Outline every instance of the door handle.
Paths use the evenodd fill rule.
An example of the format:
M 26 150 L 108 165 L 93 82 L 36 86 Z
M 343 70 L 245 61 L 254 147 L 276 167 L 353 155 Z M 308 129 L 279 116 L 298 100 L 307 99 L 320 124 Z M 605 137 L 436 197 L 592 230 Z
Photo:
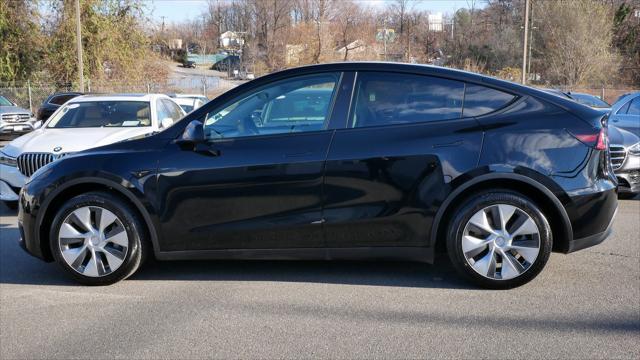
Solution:
M 308 156 L 313 154 L 315 152 L 311 151 L 303 151 L 305 152 L 292 153 L 288 153 L 283 156 L 286 158 L 294 158 Z
M 463 143 L 462 139 L 448 143 L 444 143 L 434 144 L 433 147 L 434 148 L 448 147 L 452 147 L 461 146 Z

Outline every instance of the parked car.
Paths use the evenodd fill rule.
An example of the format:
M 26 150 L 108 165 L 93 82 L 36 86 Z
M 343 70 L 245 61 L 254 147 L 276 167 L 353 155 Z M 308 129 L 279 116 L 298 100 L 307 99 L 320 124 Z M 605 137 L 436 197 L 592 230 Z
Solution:
M 194 110 L 202 106 L 206 102 L 203 102 L 200 98 L 182 97 L 177 97 L 173 99 L 185 112 L 185 113 L 189 113 Z
M 568 92 L 556 89 L 540 89 L 546 92 L 573 100 L 581 104 L 600 110 L 607 112 L 611 109 L 611 105 L 606 102 L 598 97 L 593 95 L 584 93 Z
M 590 94 L 584 93 L 568 92 L 567 95 L 571 98 L 577 102 L 596 109 L 610 110 L 611 106 L 610 104 L 598 97 Z
M 10 208 L 16 208 L 20 189 L 30 177 L 39 169 L 56 160 L 73 153 L 100 146 L 152 133 L 168 127 L 184 116 L 184 112 L 175 102 L 165 95 L 147 94 L 115 94 L 113 95 L 86 95 L 73 98 L 60 107 L 41 128 L 14 140 L 0 151 L 0 199 Z
M 20 107 L 15 103 L 4 96 L 0 96 L 0 134 L 3 139 L 10 139 L 21 135 L 31 131 L 36 127 L 36 120 L 30 111 Z
M 610 154 L 613 169 L 618 181 L 618 192 L 621 197 L 634 197 L 640 193 L 640 137 L 630 132 L 615 126 L 609 126 Z
M 227 72 L 231 69 L 238 69 L 240 66 L 240 57 L 237 55 L 229 55 L 218 61 L 211 66 L 211 69 L 223 72 Z
M 640 92 L 636 92 L 634 93 L 630 93 L 620 98 L 612 107 L 609 122 L 619 128 L 624 129 L 633 133 L 637 136 L 640 136 Z
M 112 284 L 136 272 L 146 253 L 160 260 L 197 259 L 405 259 L 432 263 L 437 249 L 446 248 L 456 269 L 480 286 L 507 289 L 530 281 L 544 268 L 551 251 L 568 253 L 601 243 L 609 235 L 617 205 L 616 182 L 608 157 L 606 116 L 584 105 L 531 88 L 480 75 L 438 67 L 393 63 L 344 62 L 295 68 L 273 73 L 236 87 L 194 111 L 167 130 L 145 138 L 106 146 L 65 157 L 38 170 L 21 191 L 19 222 L 23 247 L 31 254 L 46 261 L 56 261 L 65 272 L 83 284 Z
M 184 98 L 191 99 L 196 99 L 201 101 L 206 104 L 209 100 L 206 96 L 198 94 L 182 94 L 173 93 L 167 95 L 169 96 L 175 100 L 176 99 Z
M 187 60 L 183 62 L 183 67 L 186 68 L 196 68 L 196 63 L 195 61 Z
M 37 119 L 41 121 L 45 121 L 61 106 L 69 100 L 79 96 L 83 95 L 83 93 L 75 92 L 63 92 L 61 93 L 56 93 L 49 96 L 42 104 L 39 108 L 37 112 Z

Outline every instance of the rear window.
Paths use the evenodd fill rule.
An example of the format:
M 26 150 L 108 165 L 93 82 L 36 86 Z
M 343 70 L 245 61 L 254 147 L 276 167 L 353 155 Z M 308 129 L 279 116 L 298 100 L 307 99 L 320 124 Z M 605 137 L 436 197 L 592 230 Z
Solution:
M 94 102 L 82 102 L 70 103 L 63 106 L 47 124 L 47 128 L 87 128 L 110 127 L 138 127 L 151 126 L 150 110 L 150 106 L 148 102 L 133 101 L 98 101 Z
M 514 95 L 486 87 L 473 84 L 467 84 L 465 92 L 463 115 L 465 117 L 473 117 L 487 114 L 502 108 L 511 102 L 515 99 Z

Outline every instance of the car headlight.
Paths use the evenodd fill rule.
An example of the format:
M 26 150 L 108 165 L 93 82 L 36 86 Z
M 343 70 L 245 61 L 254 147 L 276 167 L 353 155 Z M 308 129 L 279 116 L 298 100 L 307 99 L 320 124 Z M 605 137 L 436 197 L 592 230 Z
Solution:
M 628 152 L 634 155 L 640 155 L 640 142 L 637 143 L 628 148 Z
M 2 152 L 0 152 L 0 164 L 9 166 L 13 167 L 17 167 L 17 162 L 16 158 L 10 156 Z

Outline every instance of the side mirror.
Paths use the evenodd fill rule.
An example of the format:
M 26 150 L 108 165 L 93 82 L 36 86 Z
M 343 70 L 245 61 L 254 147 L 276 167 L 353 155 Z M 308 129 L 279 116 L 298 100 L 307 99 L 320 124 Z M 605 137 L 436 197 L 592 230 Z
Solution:
M 43 121 L 41 120 L 36 121 L 33 125 L 34 129 L 38 129 L 42 127 L 43 123 Z
M 160 128 L 165 129 L 173 125 L 174 122 L 172 118 L 167 117 L 162 119 L 160 124 Z
M 203 123 L 197 120 L 193 120 L 187 125 L 178 141 L 184 144 L 191 144 L 191 145 L 199 143 L 205 142 L 204 130 Z

